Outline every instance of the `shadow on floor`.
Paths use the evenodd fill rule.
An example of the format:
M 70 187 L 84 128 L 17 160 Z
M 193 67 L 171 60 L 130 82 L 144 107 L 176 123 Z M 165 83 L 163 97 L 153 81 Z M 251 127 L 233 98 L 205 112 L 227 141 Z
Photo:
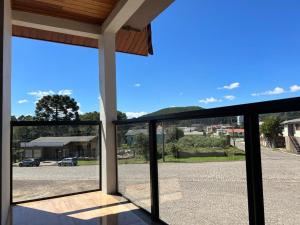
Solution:
M 73 212 L 63 213 L 55 213 L 27 207 L 17 205 L 12 207 L 13 219 L 13 225 L 77 225 L 144 225 L 155 224 L 150 221 L 146 221 L 140 217 L 141 213 L 139 209 L 131 210 L 123 212 L 117 212 L 112 210 L 111 214 L 104 213 L 99 211 L 100 208 L 104 208 L 107 206 L 96 207 L 85 209 L 78 210 Z M 112 207 L 113 204 L 107 207 Z

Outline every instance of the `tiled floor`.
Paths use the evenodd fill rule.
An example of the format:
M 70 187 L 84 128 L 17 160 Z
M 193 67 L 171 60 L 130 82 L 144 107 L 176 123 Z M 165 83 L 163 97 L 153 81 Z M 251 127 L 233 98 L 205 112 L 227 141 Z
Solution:
M 12 207 L 13 225 L 146 225 L 153 224 L 142 211 L 122 197 L 109 195 L 106 195 L 99 191 L 89 193 L 70 196 L 26 203 L 17 205 Z

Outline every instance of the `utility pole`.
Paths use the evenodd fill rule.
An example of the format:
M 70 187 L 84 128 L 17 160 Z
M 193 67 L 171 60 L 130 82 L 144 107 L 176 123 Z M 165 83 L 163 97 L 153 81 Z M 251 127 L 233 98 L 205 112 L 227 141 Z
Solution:
M 162 122 L 162 158 L 164 163 L 165 161 L 165 153 L 164 155 L 165 149 L 165 131 L 164 122 Z

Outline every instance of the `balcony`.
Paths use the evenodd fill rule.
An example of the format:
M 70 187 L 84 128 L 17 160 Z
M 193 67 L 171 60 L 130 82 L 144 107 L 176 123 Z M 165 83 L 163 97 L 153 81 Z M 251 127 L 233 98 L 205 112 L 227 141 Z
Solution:
M 156 223 L 181 225 L 188 221 L 192 224 L 251 224 L 253 220 L 260 224 L 271 224 L 275 219 L 291 225 L 298 223 L 295 194 L 300 192 L 297 188 L 300 182 L 299 169 L 299 156 L 281 151 L 273 151 L 261 145 L 259 122 L 263 116 L 276 113 L 300 111 L 300 98 L 293 99 L 281 100 L 172 114 L 161 116 L 115 121 L 116 139 L 116 149 L 115 153 L 118 183 L 118 196 L 106 195 L 101 191 L 101 151 L 99 139 L 101 123 L 91 121 L 85 122 L 48 122 L 28 121 L 11 123 L 12 137 L 12 185 L 13 224 L 26 224 L 22 215 L 26 218 L 33 218 L 40 223 L 46 224 L 46 217 L 57 221 L 62 221 L 78 224 L 147 224 Z M 60 167 L 56 165 L 46 165 L 47 161 L 59 161 L 66 157 L 78 157 L 79 166 L 69 167 Z M 24 168 L 18 166 L 24 156 L 42 159 L 43 166 Z M 172 142 L 172 132 L 183 130 L 176 142 Z M 63 142 L 66 138 L 70 142 L 60 145 L 58 139 Z M 75 141 L 81 144 L 73 152 Z M 221 134 L 221 130 L 228 130 L 229 135 Z M 278 211 L 278 203 L 285 206 Z M 52 156 L 49 151 L 55 152 Z
M 260 122 L 269 114 L 300 111 L 300 98 L 294 98 L 155 116 L 126 120 L 117 120 L 116 61 L 116 52 L 147 56 L 153 54 L 151 26 L 151 22 L 173 2 L 173 0 L 82 0 L 70 1 L 42 0 L 37 1 L 11 0 L 2 0 L 1 4 L 0 75 L 0 225 L 47 224 L 67 224 L 144 225 L 148 224 L 193 225 L 229 225 L 300 224 L 299 212 L 300 158 L 299 132 L 300 123 L 290 120 L 280 124 L 286 130 L 281 138 L 289 151 L 282 149 L 272 150 L 269 146 L 275 144 L 267 142 L 260 132 Z M 100 100 L 100 122 L 92 121 L 11 121 L 11 70 L 12 36 L 94 48 L 98 50 L 99 80 L 99 92 L 93 97 Z M 285 89 L 277 87 L 272 91 L 252 94 L 257 95 L 273 94 L 277 92 L 285 93 Z M 184 42 L 194 35 L 183 33 Z M 299 85 L 289 87 L 292 93 L 293 87 L 300 90 Z M 201 99 L 205 102 L 211 99 Z M 181 54 L 180 59 L 186 56 Z M 226 85 L 226 89 L 232 88 Z

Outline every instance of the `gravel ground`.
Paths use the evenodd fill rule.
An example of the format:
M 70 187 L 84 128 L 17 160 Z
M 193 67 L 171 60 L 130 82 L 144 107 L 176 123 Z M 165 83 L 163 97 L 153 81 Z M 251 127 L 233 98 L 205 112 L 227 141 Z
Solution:
M 16 180 L 72 180 L 94 180 L 99 178 L 99 170 L 100 172 L 99 166 L 93 165 L 84 165 L 86 166 L 66 167 L 51 166 L 33 167 L 13 167 L 13 179 Z
M 183 163 L 179 164 L 171 163 L 159 164 L 160 196 L 160 215 L 163 220 L 172 225 L 185 225 L 183 224 L 204 225 L 239 225 L 248 224 L 247 195 L 245 165 L 244 161 L 235 162 L 202 163 L 194 164 Z M 263 149 L 262 156 L 266 225 L 296 225 L 300 224 L 300 216 L 299 212 L 300 204 L 300 157 L 295 155 Z M 150 198 L 149 165 L 119 165 L 119 187 L 122 193 L 131 198 L 133 201 L 147 209 L 150 210 Z
M 39 167 L 13 167 L 13 202 L 21 201 L 54 196 L 90 190 L 94 190 L 99 188 L 99 166 L 85 166 L 69 167 L 47 166 L 43 166 Z

